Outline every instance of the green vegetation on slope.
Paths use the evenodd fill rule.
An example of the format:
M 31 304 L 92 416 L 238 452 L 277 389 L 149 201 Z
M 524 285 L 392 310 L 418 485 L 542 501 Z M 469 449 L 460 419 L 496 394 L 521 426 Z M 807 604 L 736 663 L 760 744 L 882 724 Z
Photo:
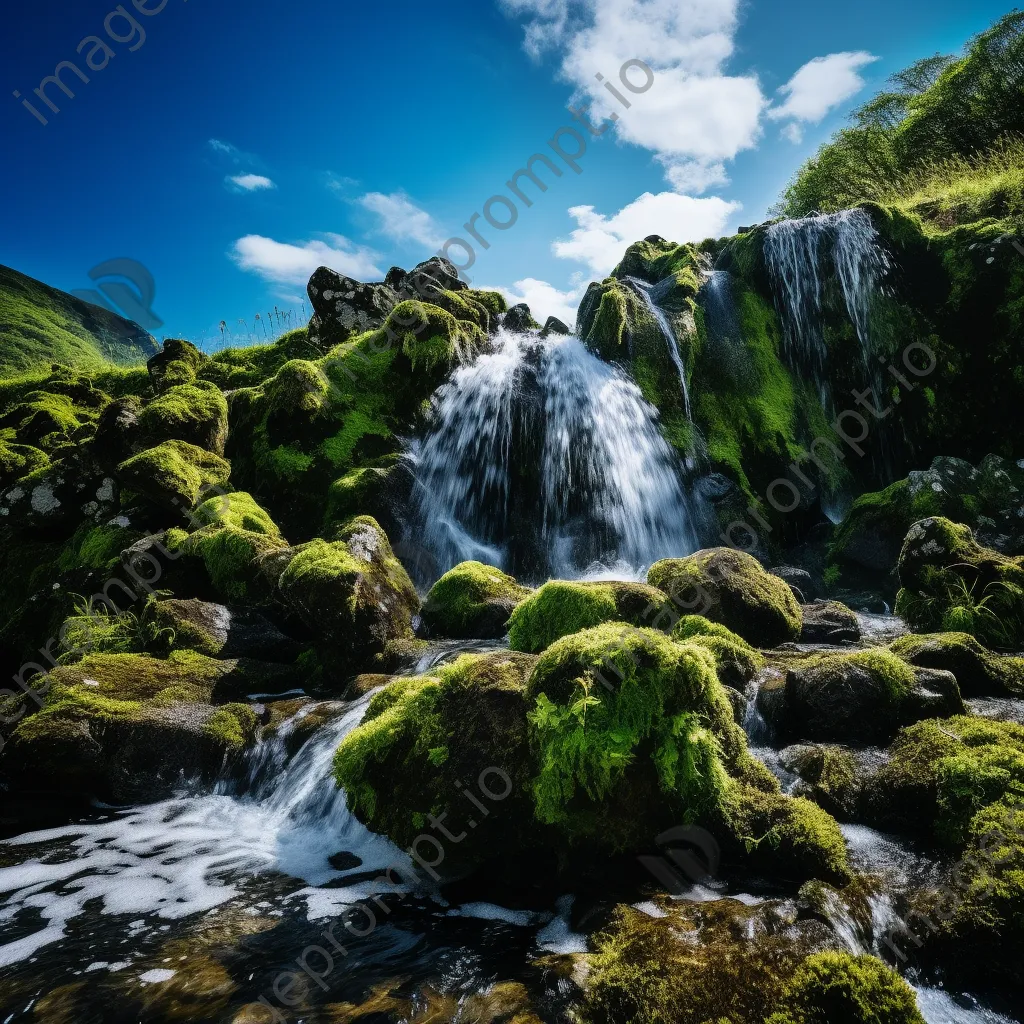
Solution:
M 141 362 L 156 353 L 158 346 L 152 337 L 136 324 L 100 307 L 85 302 L 6 267 L 0 266 L 0 375 L 19 373 L 48 367 L 56 362 L 83 368 L 100 369 L 105 362 L 126 363 Z

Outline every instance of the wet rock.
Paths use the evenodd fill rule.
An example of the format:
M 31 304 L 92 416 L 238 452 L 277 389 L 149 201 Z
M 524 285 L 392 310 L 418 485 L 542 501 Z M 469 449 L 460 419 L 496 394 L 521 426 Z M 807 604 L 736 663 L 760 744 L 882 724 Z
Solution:
M 844 605 L 834 601 L 818 601 L 802 605 L 803 621 L 800 642 L 806 644 L 819 644 L 838 645 L 846 643 L 855 643 L 861 641 L 861 629 L 856 614 Z
M 811 660 L 807 665 L 787 671 L 783 733 L 795 740 L 834 741 L 870 745 L 888 743 L 901 727 L 924 718 L 962 714 L 965 710 L 954 676 L 948 672 L 913 668 L 889 651 L 870 650 L 851 654 L 828 655 Z
M 194 650 L 209 657 L 226 659 L 243 658 L 282 663 L 294 661 L 304 649 L 301 645 L 284 634 L 264 616 L 255 610 L 240 608 L 231 609 L 223 605 L 193 599 L 183 600 L 172 599 L 157 602 L 154 611 L 156 622 L 174 631 L 176 646 Z
M 503 325 L 506 330 L 515 333 L 526 333 L 532 330 L 537 330 L 541 327 L 534 319 L 527 304 L 518 304 L 510 308 L 505 315 Z
M 543 327 L 542 336 L 547 336 L 553 334 L 568 336 L 572 334 L 572 330 L 557 318 L 552 316 L 548 318 Z
M 799 603 L 804 604 L 815 599 L 817 595 L 812 576 L 808 571 L 791 566 L 777 566 L 768 570 L 774 575 L 786 581 L 789 585 Z
M 423 621 L 431 635 L 462 639 L 502 638 L 508 631 L 509 619 L 517 605 L 530 596 L 532 589 L 518 585 L 516 580 L 497 569 L 478 562 L 464 562 L 449 571 L 432 587 L 424 602 L 422 613 Z
M 856 812 L 862 785 L 862 775 L 856 759 L 850 751 L 840 746 L 802 744 L 789 747 L 782 751 L 780 758 L 783 767 L 801 779 L 793 795 L 805 796 L 841 820 L 851 820 Z
M 757 560 L 748 554 L 727 548 L 715 548 L 702 551 L 683 559 L 669 559 L 656 563 L 648 573 L 648 582 L 669 595 L 676 606 L 721 623 L 753 645 L 766 648 L 798 639 L 801 628 L 801 610 L 788 585 L 781 579 L 766 572 Z

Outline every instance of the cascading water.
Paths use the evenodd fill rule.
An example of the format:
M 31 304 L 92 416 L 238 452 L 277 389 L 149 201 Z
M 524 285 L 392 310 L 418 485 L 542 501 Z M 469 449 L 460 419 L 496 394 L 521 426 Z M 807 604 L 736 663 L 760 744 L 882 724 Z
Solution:
M 663 292 L 675 286 L 674 278 L 669 278 L 655 286 L 633 277 L 629 277 L 624 280 L 636 293 L 644 303 L 649 312 L 657 323 L 665 341 L 667 348 L 678 373 L 684 401 L 685 413 L 688 420 L 692 420 L 691 407 L 686 369 L 680 352 L 676 333 L 667 315 L 658 302 Z
M 577 337 L 552 336 L 544 339 L 501 330 L 491 351 L 457 371 L 435 396 L 432 424 L 425 437 L 409 446 L 415 481 L 411 504 L 414 539 L 431 553 L 435 577 L 464 559 L 482 559 L 525 578 L 540 579 L 552 574 L 570 578 L 602 572 L 633 575 L 660 558 L 685 554 L 696 548 L 691 504 L 683 489 L 681 464 L 658 430 L 657 414 L 624 372 L 589 353 Z
M 780 222 L 769 227 L 765 239 L 764 251 L 784 328 L 784 351 L 792 369 L 812 374 L 825 400 L 830 402 L 827 385 L 828 357 L 823 330 L 825 283 L 833 270 L 840 286 L 847 315 L 855 328 L 866 368 L 872 355 L 871 310 L 891 265 L 868 213 L 860 208 L 832 214 Z
M 340 850 L 357 852 L 363 870 L 378 870 L 409 862 L 388 840 L 370 833 L 347 811 L 344 794 L 333 784 L 330 762 L 339 743 L 363 719 L 369 694 L 320 729 L 289 761 L 287 754 L 288 738 L 303 716 L 317 708 L 311 704 L 251 752 L 243 787 L 224 780 L 213 794 L 199 797 L 185 796 L 115 814 L 106 821 L 73 825 L 25 834 L 2 845 L 46 850 L 46 854 L 0 870 L 0 893 L 5 897 L 1 919 L 10 922 L 20 914 L 36 914 L 44 924 L 0 946 L 0 966 L 16 963 L 66 936 L 70 924 L 98 905 L 104 915 L 152 915 L 152 928 L 221 906 L 241 894 L 243 881 L 260 872 L 280 871 L 317 887 L 336 882 L 344 873 L 333 868 L 328 859 Z M 329 890 L 330 898 L 341 906 L 369 894 L 365 884 Z
M 710 270 L 704 276 L 697 300 L 703 312 L 706 335 L 706 346 L 705 355 L 715 372 L 723 378 L 742 384 L 747 382 L 751 376 L 752 366 L 750 354 L 745 344 L 735 304 L 732 274 L 723 270 Z

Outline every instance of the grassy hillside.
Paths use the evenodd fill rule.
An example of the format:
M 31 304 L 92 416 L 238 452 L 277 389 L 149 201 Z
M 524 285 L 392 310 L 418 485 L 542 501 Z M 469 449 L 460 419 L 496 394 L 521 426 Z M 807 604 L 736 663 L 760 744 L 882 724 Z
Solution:
M 1014 222 L 1022 218 L 1021 186 L 1024 126 L 1024 12 L 1013 11 L 971 41 L 960 57 L 937 55 L 915 64 L 891 78 L 890 87 L 853 113 L 851 122 L 802 167 L 784 194 L 776 212 L 792 217 L 840 210 L 868 200 L 898 206 L 941 229 L 987 217 Z
M 57 363 L 83 368 L 99 367 L 108 362 L 127 364 L 144 361 L 160 349 L 156 341 L 134 322 L 48 286 L 6 267 L 0 266 L 0 375 L 9 375 L 41 368 Z

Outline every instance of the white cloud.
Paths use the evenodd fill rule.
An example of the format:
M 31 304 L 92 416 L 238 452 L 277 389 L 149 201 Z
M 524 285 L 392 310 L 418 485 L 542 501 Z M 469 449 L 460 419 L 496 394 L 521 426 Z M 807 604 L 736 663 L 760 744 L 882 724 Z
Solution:
M 791 122 L 784 127 L 781 132 L 781 136 L 796 145 L 800 144 L 803 140 L 804 132 L 800 124 L 796 122 Z
M 695 190 L 722 182 L 725 174 L 721 163 L 756 145 L 761 133 L 761 115 L 767 104 L 755 75 L 727 75 L 726 65 L 733 53 L 739 0 L 593 0 L 503 0 L 505 8 L 526 18 L 526 49 L 534 54 L 553 46 L 563 50 L 561 76 L 576 87 L 576 98 L 593 103 L 593 119 L 618 114 L 617 131 L 622 140 L 652 150 L 666 167 L 669 180 Z M 619 80 L 620 67 L 632 59 L 643 59 L 656 74 L 652 86 L 643 94 L 632 95 Z M 594 77 L 600 73 L 632 102 L 626 111 Z M 635 85 L 642 85 L 642 71 L 635 67 L 628 74 Z
M 361 197 L 358 201 L 360 205 L 378 215 L 381 221 L 378 231 L 397 242 L 415 242 L 433 250 L 444 244 L 446 238 L 430 214 L 417 206 L 402 192 L 387 194 L 372 192 Z
M 227 177 L 226 181 L 240 191 L 250 192 L 276 188 L 276 184 L 272 180 L 267 177 L 251 173 L 247 173 Z
M 532 314 L 537 321 L 543 324 L 548 317 L 555 316 L 572 329 L 575 324 L 577 311 L 586 289 L 586 284 L 581 282 L 566 291 L 560 290 L 548 282 L 532 278 L 527 278 L 516 282 L 512 289 L 497 286 L 492 289 L 504 295 L 510 306 L 525 303 L 529 306 Z
M 657 234 L 676 242 L 700 241 L 708 237 L 722 235 L 730 218 L 741 209 L 741 204 L 716 197 L 696 198 L 671 192 L 646 193 L 611 217 L 596 212 L 593 206 L 573 207 L 569 211 L 579 224 L 568 240 L 556 241 L 552 246 L 556 256 L 585 263 L 594 274 L 604 277 L 620 262 L 626 248 L 634 242 L 651 234 Z
M 864 51 L 836 53 L 814 59 L 803 65 L 779 91 L 786 97 L 785 102 L 768 110 L 768 116 L 774 120 L 789 119 L 816 124 L 820 122 L 828 112 L 864 88 L 865 82 L 858 70 L 880 58 Z
M 230 256 L 241 269 L 253 272 L 276 284 L 305 285 L 312 274 L 319 266 L 326 266 L 360 281 L 381 280 L 384 274 L 373 262 L 379 256 L 372 249 L 356 245 L 346 238 L 336 234 L 325 234 L 323 240 L 312 240 L 298 244 L 284 243 L 259 235 L 246 235 L 235 242 Z

